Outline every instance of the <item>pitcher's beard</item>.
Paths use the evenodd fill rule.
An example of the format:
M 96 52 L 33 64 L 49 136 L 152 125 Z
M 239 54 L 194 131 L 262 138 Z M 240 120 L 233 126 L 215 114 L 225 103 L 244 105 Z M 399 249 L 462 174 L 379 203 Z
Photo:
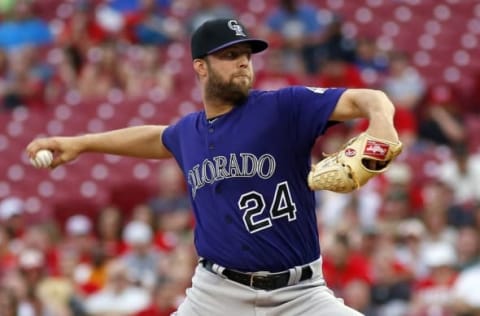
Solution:
M 216 71 L 209 67 L 209 78 L 206 84 L 206 95 L 207 99 L 219 100 L 232 105 L 237 106 L 243 103 L 248 97 L 249 92 L 252 86 L 252 82 L 250 80 L 247 84 L 243 84 L 235 82 L 235 78 L 240 78 L 238 77 L 233 77 L 228 81 L 224 81 L 220 75 Z

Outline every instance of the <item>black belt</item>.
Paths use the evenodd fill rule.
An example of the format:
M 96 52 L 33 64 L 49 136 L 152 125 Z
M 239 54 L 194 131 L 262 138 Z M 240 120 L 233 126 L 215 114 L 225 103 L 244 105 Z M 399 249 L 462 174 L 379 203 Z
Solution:
M 263 275 L 254 273 L 245 273 L 233 270 L 227 269 L 223 269 L 222 275 L 228 279 L 251 287 L 256 289 L 269 290 L 273 290 L 287 286 L 289 281 L 290 276 L 290 272 L 288 271 L 277 273 L 272 273 L 267 275 Z M 301 269 L 301 276 L 299 281 L 303 281 L 312 278 L 313 272 L 310 266 L 306 266 Z M 209 271 L 217 274 L 213 268 L 214 263 L 205 259 L 201 259 L 201 264 Z

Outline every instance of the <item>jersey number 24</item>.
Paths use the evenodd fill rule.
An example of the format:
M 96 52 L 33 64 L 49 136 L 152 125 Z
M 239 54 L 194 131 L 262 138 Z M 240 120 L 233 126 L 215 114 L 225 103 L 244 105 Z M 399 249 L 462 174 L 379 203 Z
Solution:
M 273 200 L 270 209 L 270 218 L 255 219 L 257 216 L 263 213 L 266 207 L 265 199 L 262 194 L 256 191 L 251 191 L 241 195 L 238 201 L 238 205 L 240 210 L 244 211 L 243 219 L 246 229 L 252 234 L 272 226 L 272 219 L 276 219 L 284 217 L 287 217 L 288 221 L 292 221 L 296 220 L 296 214 L 297 210 L 295 204 L 292 199 L 290 191 L 288 186 L 288 182 L 285 181 L 277 184 Z

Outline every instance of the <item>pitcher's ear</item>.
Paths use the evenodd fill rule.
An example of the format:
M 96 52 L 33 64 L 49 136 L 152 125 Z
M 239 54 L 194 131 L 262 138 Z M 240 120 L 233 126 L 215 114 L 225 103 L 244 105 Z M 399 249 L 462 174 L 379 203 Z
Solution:
M 193 60 L 193 67 L 197 75 L 201 77 L 205 76 L 207 74 L 207 70 L 206 61 L 203 59 L 197 59 Z

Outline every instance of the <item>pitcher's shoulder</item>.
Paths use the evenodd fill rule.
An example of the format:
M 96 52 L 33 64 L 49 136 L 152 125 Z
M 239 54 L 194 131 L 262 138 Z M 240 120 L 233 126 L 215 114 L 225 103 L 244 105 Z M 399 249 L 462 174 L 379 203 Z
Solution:
M 191 124 L 192 122 L 196 122 L 201 121 L 204 117 L 205 119 L 205 112 L 204 110 L 201 110 L 197 111 L 185 114 L 184 116 L 180 117 L 172 122 L 171 125 L 176 125 Z
M 281 88 L 274 90 L 252 90 L 250 93 L 249 98 L 250 100 L 267 99 L 273 99 L 285 97 L 289 95 L 293 95 L 294 91 L 297 89 L 305 88 L 301 86 L 288 86 L 286 87 Z

